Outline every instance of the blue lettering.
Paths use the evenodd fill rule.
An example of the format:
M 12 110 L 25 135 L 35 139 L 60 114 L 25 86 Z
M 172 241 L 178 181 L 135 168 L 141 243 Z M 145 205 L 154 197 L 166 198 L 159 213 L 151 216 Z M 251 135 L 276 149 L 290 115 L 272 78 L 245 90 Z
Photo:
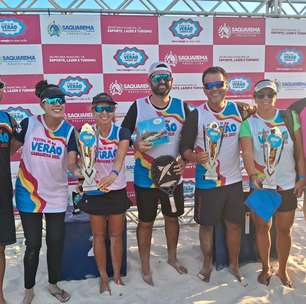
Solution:
M 8 143 L 9 141 L 9 137 L 7 133 L 0 133 L 0 142 L 3 143 Z
M 57 147 L 53 145 L 50 145 L 46 143 L 38 142 L 32 142 L 32 151 L 36 151 L 60 156 L 62 153 L 62 149 L 61 147 Z

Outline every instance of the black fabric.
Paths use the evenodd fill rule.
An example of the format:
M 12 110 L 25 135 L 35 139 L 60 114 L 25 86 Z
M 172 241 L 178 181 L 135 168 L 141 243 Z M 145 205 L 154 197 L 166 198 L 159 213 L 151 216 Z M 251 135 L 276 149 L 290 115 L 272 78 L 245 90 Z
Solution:
M 124 213 L 130 206 L 130 204 L 127 196 L 126 189 L 122 189 L 120 190 L 115 190 L 105 194 L 101 195 L 88 195 L 84 194 L 78 205 L 81 210 L 89 214 L 98 215 L 105 215 L 105 216 L 109 215 L 120 214 Z
M 136 123 L 137 117 L 137 106 L 136 102 L 134 102 L 129 109 L 121 125 L 123 127 L 129 129 L 130 133 L 133 134 L 135 130 Z
M 35 284 L 35 280 L 39 259 L 39 255 L 42 239 L 42 221 L 43 213 L 28 213 L 20 212 L 20 215 L 24 232 L 25 242 L 26 248 L 24 258 L 24 280 L 25 288 L 28 289 L 32 288 Z M 48 269 L 49 283 L 56 284 L 59 279 L 60 265 L 63 248 L 64 234 L 64 224 L 65 212 L 59 213 L 45 213 L 46 227 L 47 260 Z
M 11 208 L 3 210 L 4 209 L 0 209 L 0 245 L 7 245 L 14 244 L 16 241 L 16 235 L 14 217 L 12 205 L 12 201 L 7 201 L 7 205 L 11 207 Z
M 240 113 L 241 117 L 243 121 L 245 120 L 252 115 L 256 113 L 256 107 L 247 103 L 240 102 L 236 102 L 238 109 Z
M 156 188 L 144 188 L 134 185 L 135 189 L 136 199 L 137 203 L 138 215 L 139 220 L 143 222 L 153 222 L 155 219 L 157 214 L 158 204 L 161 203 L 161 208 L 163 215 L 171 217 L 176 217 L 181 216 L 184 212 L 184 204 L 183 183 L 179 184 L 174 191 L 174 199 L 177 210 L 177 213 L 172 213 L 169 199 L 168 195 L 164 192 Z
M 70 135 L 68 142 L 67 148 L 67 152 L 73 151 L 78 152 L 78 148 L 76 140 L 77 140 L 76 137 L 76 132 L 75 134 L 76 130 L 74 128 Z
M 131 134 L 129 129 L 122 127 L 121 127 L 119 131 L 119 138 L 120 142 L 122 140 L 130 140 L 131 138 Z
M 29 122 L 29 118 L 27 117 L 20 122 L 19 126 L 14 133 L 14 136 L 19 142 L 24 143 L 26 133 L 27 133 L 28 126 Z
M 293 210 L 297 208 L 297 198 L 295 194 L 293 193 L 293 189 L 291 189 L 282 191 L 277 192 L 281 195 L 282 199 L 282 202 L 278 209 L 277 208 L 277 212 L 285 212 Z
M 46 99 L 44 98 L 64 97 L 65 95 L 59 87 L 55 85 L 50 84 L 41 92 L 40 97 L 41 100 Z

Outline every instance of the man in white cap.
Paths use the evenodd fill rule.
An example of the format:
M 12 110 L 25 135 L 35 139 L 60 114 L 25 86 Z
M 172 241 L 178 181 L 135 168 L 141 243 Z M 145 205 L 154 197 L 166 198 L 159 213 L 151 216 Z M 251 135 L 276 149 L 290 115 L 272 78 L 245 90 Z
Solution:
M 177 212 L 172 213 L 169 201 L 169 197 L 163 192 L 155 187 L 151 177 L 150 171 L 153 160 L 157 157 L 164 155 L 170 155 L 177 159 L 179 155 L 178 143 L 181 129 L 186 117 L 189 112 L 188 107 L 182 100 L 169 96 L 172 86 L 173 80 L 171 68 L 166 62 L 157 62 L 151 65 L 148 75 L 148 80 L 152 93 L 151 95 L 136 100 L 130 108 L 121 126 L 128 128 L 133 134 L 137 127 L 139 122 L 159 117 L 163 117 L 166 123 L 169 135 L 169 142 L 153 147 L 151 141 L 145 141 L 141 136 L 134 142 L 135 156 L 134 183 L 137 203 L 139 221 L 137 229 L 137 238 L 143 278 L 146 283 L 153 286 L 153 281 L 150 266 L 150 253 L 153 224 L 157 214 L 158 203 L 161 203 L 161 208 L 165 221 L 165 230 L 167 242 L 168 256 L 168 263 L 176 269 L 180 274 L 187 273 L 187 269 L 178 262 L 177 257 L 177 247 L 179 232 L 179 228 L 178 217 L 184 213 L 184 207 L 183 184 L 179 184 L 174 193 L 174 198 Z M 182 174 L 184 167 L 184 163 L 181 159 L 177 168 L 177 173 Z
M 0 190 L 1 188 L 0 195 L 0 304 L 6 303 L 4 299 L 3 290 L 3 282 L 5 270 L 5 246 L 11 244 L 15 243 L 16 239 L 12 199 L 13 195 L 11 177 L 10 163 L 11 143 L 14 129 L 16 124 L 12 118 L 4 111 L 0 111 Z M 0 79 L 0 102 L 3 96 L 3 90 L 5 85 Z

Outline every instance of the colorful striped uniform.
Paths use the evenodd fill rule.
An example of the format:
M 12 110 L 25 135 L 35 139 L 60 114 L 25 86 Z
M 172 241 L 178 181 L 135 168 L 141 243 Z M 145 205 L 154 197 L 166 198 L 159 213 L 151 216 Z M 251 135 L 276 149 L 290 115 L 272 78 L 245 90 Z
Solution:
M 167 107 L 161 110 L 156 109 L 151 103 L 148 96 L 136 100 L 137 110 L 136 131 L 137 129 L 137 123 L 141 121 L 151 119 L 157 117 L 164 117 L 167 127 L 170 140 L 167 143 L 154 147 L 145 153 L 135 152 L 134 182 L 137 186 L 145 188 L 155 188 L 150 173 L 151 165 L 154 158 L 163 155 L 170 155 L 176 158 L 179 154 L 178 147 L 179 138 L 182 126 L 184 123 L 186 118 L 183 101 L 176 98 L 171 98 Z
M 195 151 L 204 151 L 204 147 L 203 126 L 207 127 L 211 122 L 217 122 L 223 130 L 223 140 L 217 160 L 217 171 L 219 178 L 217 181 L 207 180 L 204 177 L 206 170 L 202 165 L 198 164 L 196 166 L 196 188 L 205 189 L 209 189 L 233 184 L 242 180 L 240 166 L 239 134 L 242 118 L 236 104 L 230 101 L 227 101 L 225 106 L 222 111 L 217 113 L 212 111 L 209 107 L 207 103 L 196 108 L 198 115 L 198 133 L 195 144 Z
M 73 126 L 64 120 L 56 130 L 52 131 L 47 128 L 42 116 L 33 116 L 29 118 L 27 131 L 25 135 L 24 142 L 16 186 L 16 204 L 18 209 L 23 212 L 34 213 L 48 213 L 63 212 L 66 210 L 68 199 L 67 159 L 67 148 L 68 142 L 73 131 Z
M 108 176 L 111 172 L 113 168 L 113 164 L 116 157 L 117 151 L 118 150 L 120 127 L 114 124 L 113 123 L 108 136 L 105 138 L 100 135 L 99 138 L 99 144 L 97 150 L 97 155 L 96 162 L 94 166 L 96 170 L 96 176 L 95 178 L 98 185 L 102 178 Z M 118 176 L 112 184 L 107 188 L 110 190 L 118 190 L 126 188 L 125 168 L 123 164 Z M 99 190 L 95 190 L 93 191 L 87 191 L 86 194 L 89 195 L 101 195 L 104 193 Z
M 273 119 L 269 120 L 265 120 L 256 114 L 251 116 L 243 122 L 240 132 L 240 137 L 251 137 L 253 143 L 254 159 L 257 172 L 260 176 L 264 177 L 264 170 L 265 166 L 263 152 L 263 137 L 262 139 L 263 132 L 267 132 L 268 135 L 271 128 L 278 127 L 285 138 L 283 150 L 278 164 L 277 164 L 275 173 L 277 185 L 279 190 L 288 190 L 294 188 L 296 179 L 295 163 L 294 156 L 294 145 L 283 119 L 280 114 L 279 110 L 277 110 Z M 295 131 L 301 128 L 295 113 L 294 126 L 294 131 Z

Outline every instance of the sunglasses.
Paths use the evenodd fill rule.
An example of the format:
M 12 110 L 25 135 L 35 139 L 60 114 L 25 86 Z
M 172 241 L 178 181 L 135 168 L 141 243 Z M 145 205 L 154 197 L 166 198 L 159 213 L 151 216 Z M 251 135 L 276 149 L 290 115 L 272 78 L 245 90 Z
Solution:
M 0 82 L 0 89 L 3 89 L 5 87 L 5 83 L 1 81 Z
M 171 81 L 173 79 L 171 75 L 169 74 L 155 74 L 151 76 L 151 81 L 153 84 L 157 84 L 161 82 L 161 80 L 165 81 L 166 82 Z
M 115 106 L 111 105 L 104 106 L 102 105 L 97 105 L 93 107 L 94 111 L 98 113 L 103 113 L 101 112 L 106 111 L 107 113 L 111 113 L 115 111 Z
M 219 89 L 223 88 L 225 84 L 225 82 L 223 81 L 217 81 L 213 82 L 210 82 L 204 83 L 204 87 L 205 89 L 210 90 L 214 88 Z
M 42 100 L 42 103 L 45 104 L 52 105 L 56 104 L 60 104 L 61 105 L 66 103 L 64 102 L 66 102 L 64 97 L 55 97 L 53 98 L 46 98 Z
M 255 97 L 258 99 L 264 99 L 266 97 L 271 99 L 272 98 L 277 94 L 273 92 L 274 93 L 267 93 L 265 94 L 261 93 L 255 94 Z

